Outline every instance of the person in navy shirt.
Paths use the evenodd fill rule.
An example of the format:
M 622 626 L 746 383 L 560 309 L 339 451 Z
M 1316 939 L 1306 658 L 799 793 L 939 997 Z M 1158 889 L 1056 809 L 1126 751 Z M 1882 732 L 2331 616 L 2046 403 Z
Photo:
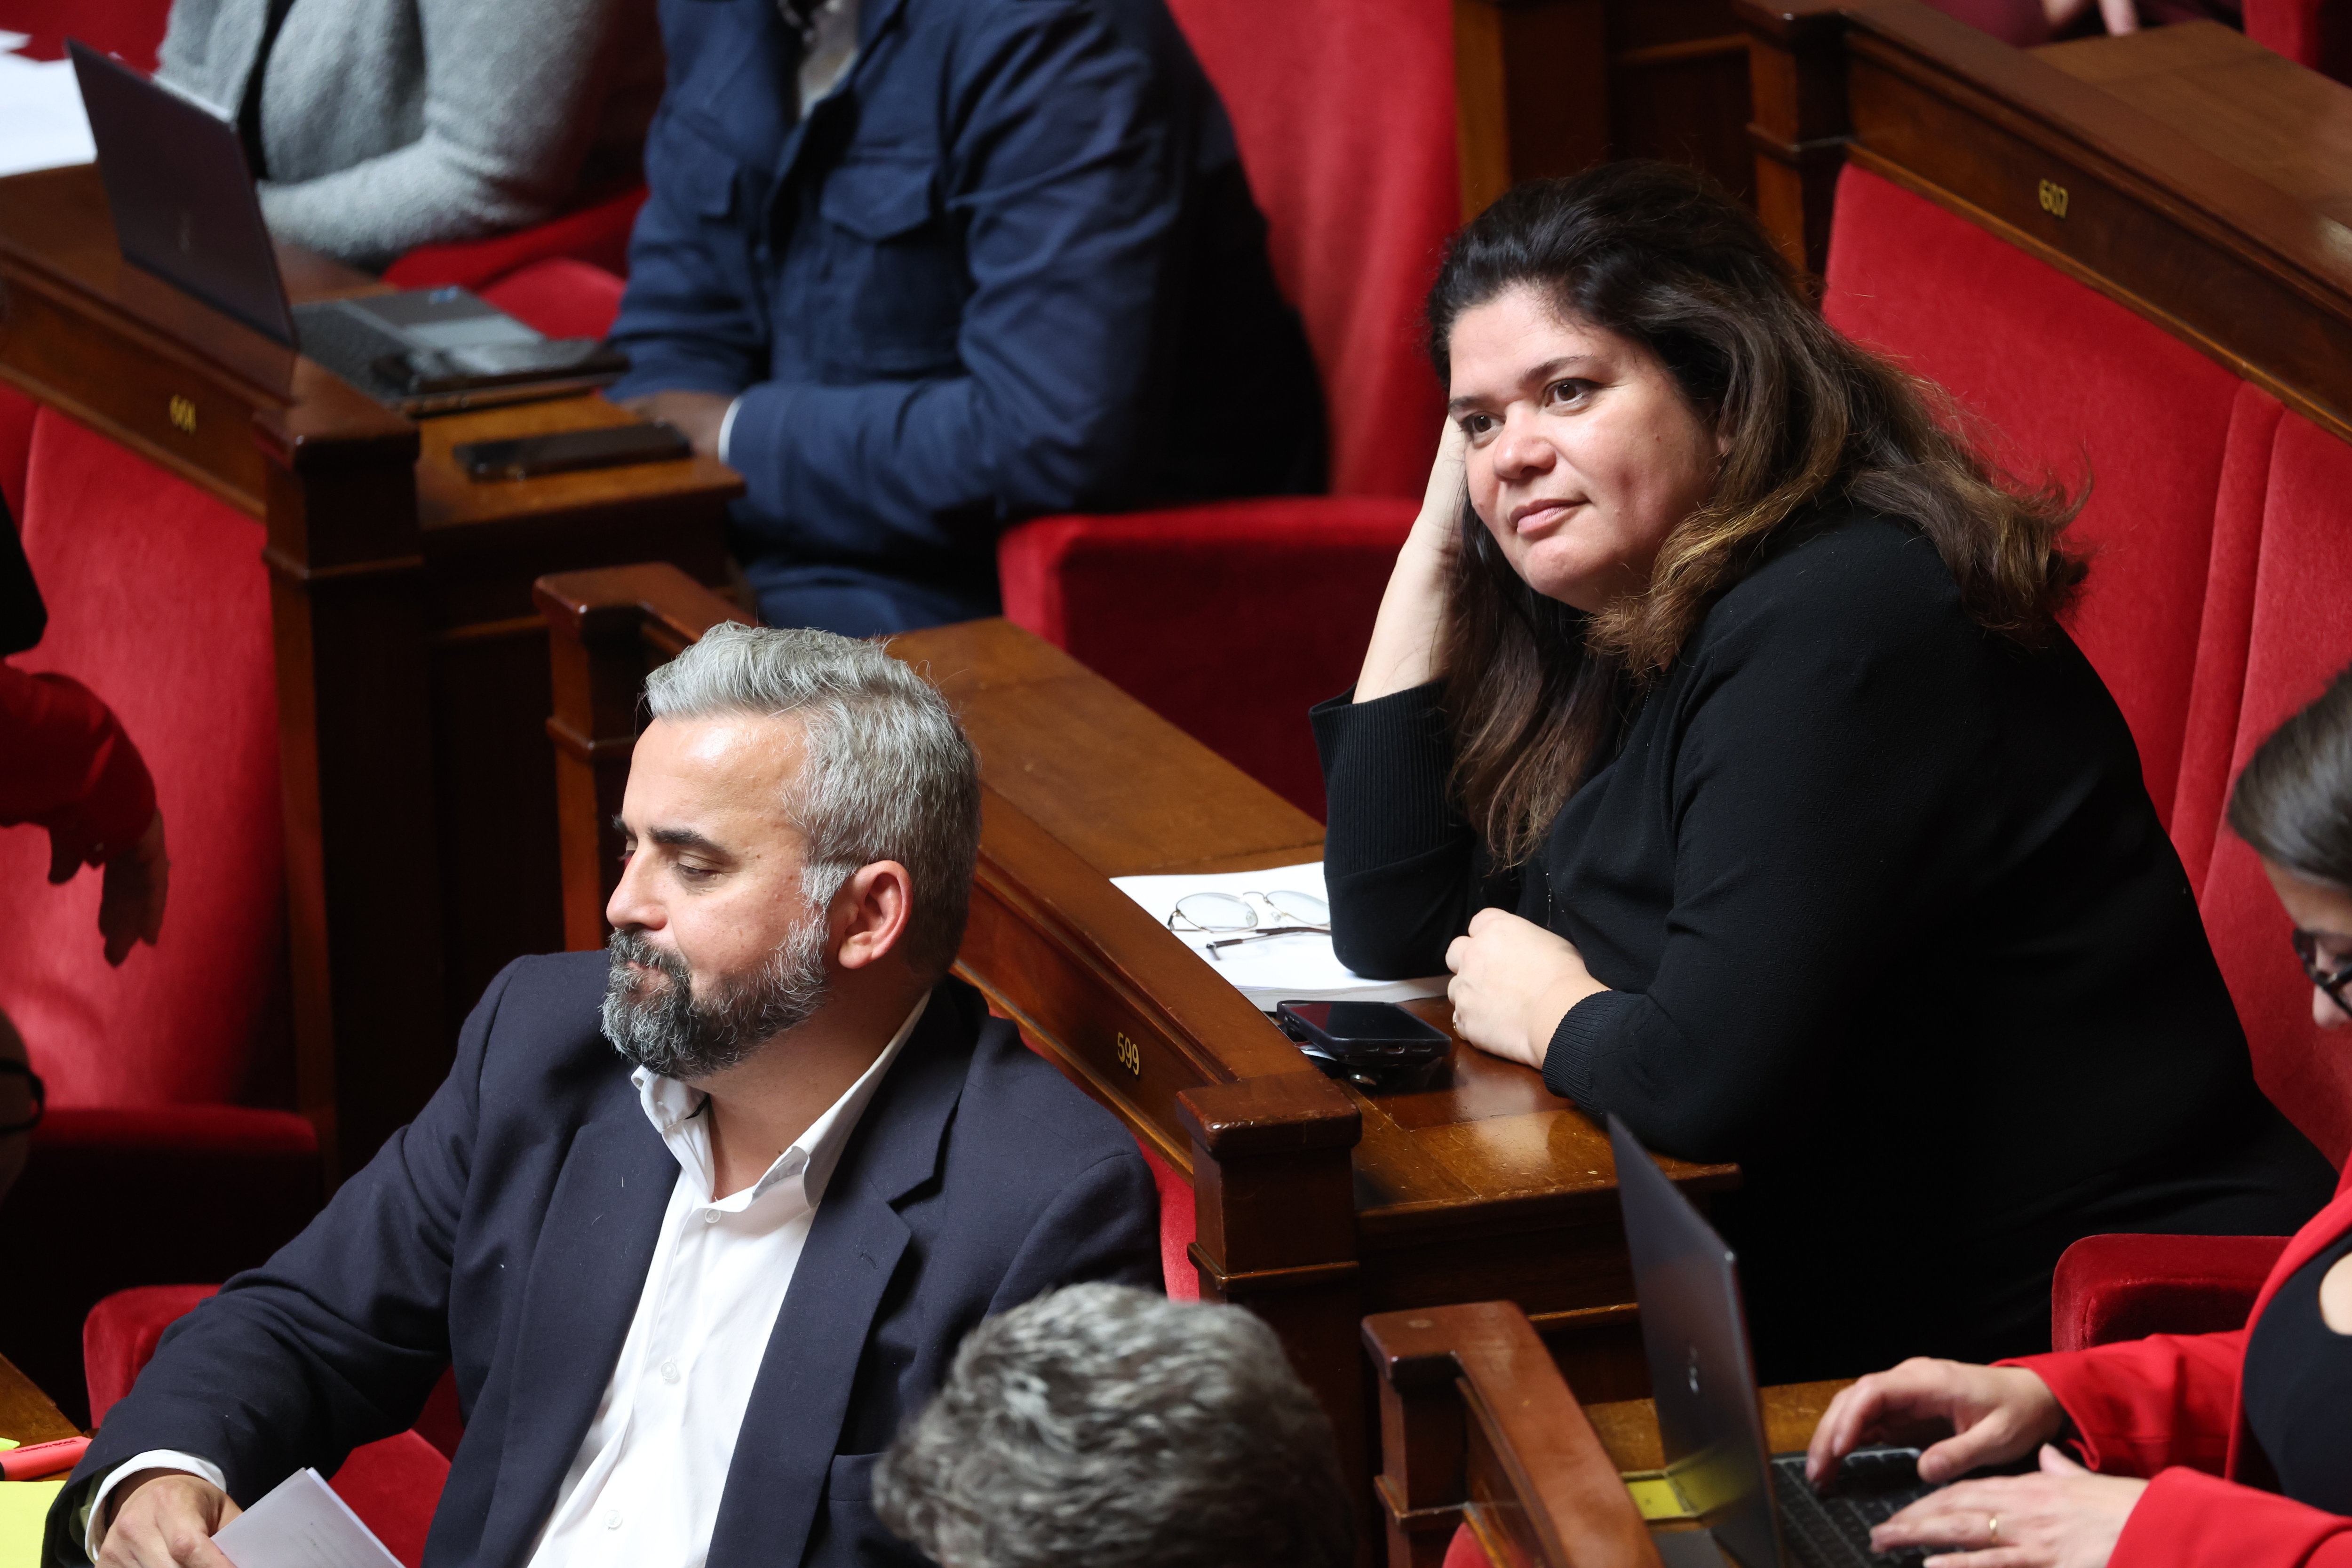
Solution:
M 996 613 L 995 538 L 1006 525 L 1031 515 L 1320 489 L 1324 433 L 1315 370 L 1296 317 L 1278 294 L 1225 113 L 1160 0 L 662 0 L 669 83 L 645 153 L 650 195 L 633 238 L 630 283 L 612 338 L 634 363 L 613 395 L 642 414 L 668 420 L 745 477 L 731 535 L 766 621 L 868 636 Z

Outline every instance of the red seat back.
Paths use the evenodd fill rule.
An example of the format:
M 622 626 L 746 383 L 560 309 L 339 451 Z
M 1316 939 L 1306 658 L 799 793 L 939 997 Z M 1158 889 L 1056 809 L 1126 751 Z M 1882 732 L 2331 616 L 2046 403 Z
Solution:
M 30 827 L 0 833 L 0 884 L 26 913 L 0 976 L 0 1005 L 24 1035 L 55 1106 L 138 1106 L 236 1101 L 247 1086 L 257 1031 L 278 975 L 283 917 L 282 844 L 270 603 L 258 523 L 46 407 L 34 421 L 22 538 L 51 616 L 44 641 L 16 665 L 73 674 L 115 709 L 153 773 L 173 865 L 169 902 L 159 946 L 136 948 L 120 970 L 105 965 L 95 923 L 100 878 L 88 870 L 62 888 L 46 887 L 47 835 Z
M 2244 0 L 2242 15 L 2247 36 L 2291 59 L 2340 81 L 2352 82 L 2352 16 L 2339 0 Z
M 1421 345 L 1420 313 L 1445 238 L 1460 221 L 1450 5 L 1444 0 L 1171 0 L 1171 8 L 1228 110 L 1255 201 L 1268 220 L 1270 257 L 1285 294 L 1299 310 L 1322 376 L 1330 430 L 1330 490 L 1339 495 L 1420 495 L 1426 479 L 1443 405 Z
M 8 0 L 0 6 L 0 29 L 30 34 L 30 42 L 19 52 L 38 59 L 63 58 L 65 39 L 72 37 L 119 58 L 141 71 L 152 72 L 168 20 L 171 0 Z
M 2271 453 L 2244 667 L 2243 696 L 2232 757 L 2232 774 L 2281 721 L 2318 696 L 2333 675 L 2352 662 L 2352 530 L 2346 508 L 2352 492 L 2352 447 L 2291 413 L 2279 420 Z M 2216 841 L 2200 900 L 2207 929 L 2252 1044 L 2257 1075 L 2267 1094 L 2339 1166 L 2352 1145 L 2352 1057 L 2341 1034 L 2320 1029 L 2310 1018 L 2311 989 L 2288 942 L 2290 924 L 2251 848 L 2224 830 Z
M 1980 227 L 1852 164 L 1841 177 L 1831 245 L 1825 311 L 1832 322 L 1945 387 L 1985 424 L 1978 433 L 1996 460 L 2029 484 L 2053 475 L 2074 490 L 2089 477 L 2094 489 L 2072 535 L 2095 552 L 2089 587 L 2071 627 L 2132 726 L 2150 795 L 2170 827 L 2179 779 L 2221 473 L 2240 380 L 2158 327 Z

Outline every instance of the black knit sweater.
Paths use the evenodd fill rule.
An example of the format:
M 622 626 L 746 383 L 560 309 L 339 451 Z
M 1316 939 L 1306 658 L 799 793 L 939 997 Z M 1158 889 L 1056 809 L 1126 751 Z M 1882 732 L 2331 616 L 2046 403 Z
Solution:
M 2130 732 L 2096 674 L 2068 638 L 2030 653 L 1975 625 L 1934 548 L 1913 529 L 1873 515 L 1836 515 L 1792 529 L 1758 568 L 1715 601 L 1679 657 L 1518 873 L 1496 877 L 1448 787 L 1451 756 L 1437 682 L 1358 706 L 1341 699 L 1315 710 L 1331 814 L 1326 861 L 1339 956 L 1361 973 L 1440 973 L 1445 944 L 1485 903 L 1511 908 L 1572 942 L 1606 991 L 1570 1009 L 1549 1046 L 1546 1082 L 1591 1112 L 1617 1111 L 1654 1150 L 1746 1166 L 1746 1184 L 1716 1211 L 1740 1259 L 1762 1372 L 1774 1380 L 1860 1373 L 1915 1352 L 1986 1359 L 2044 1347 L 2050 1268 L 2066 1243 L 2098 1230 L 2288 1233 L 2327 1198 L 2334 1174 L 2263 1099 L 2183 870 L 2147 795 Z

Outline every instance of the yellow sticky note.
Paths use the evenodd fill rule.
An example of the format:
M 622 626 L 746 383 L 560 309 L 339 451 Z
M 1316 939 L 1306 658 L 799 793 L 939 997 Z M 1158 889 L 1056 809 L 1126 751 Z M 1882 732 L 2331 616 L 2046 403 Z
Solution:
M 47 1514 L 68 1479 L 62 1477 L 21 1482 L 0 1482 L 0 1568 L 37 1568 Z

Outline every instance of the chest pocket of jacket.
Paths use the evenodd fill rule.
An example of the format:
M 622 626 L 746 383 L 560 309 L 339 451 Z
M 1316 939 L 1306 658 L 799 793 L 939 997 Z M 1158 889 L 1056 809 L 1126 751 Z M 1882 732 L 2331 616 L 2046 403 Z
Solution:
M 700 248 L 715 274 L 711 280 L 731 300 L 742 302 L 756 311 L 762 308 L 752 257 L 753 237 L 739 212 L 741 202 L 737 160 L 682 117 L 666 125 L 658 125 L 647 146 L 646 156 L 648 184 L 666 193 L 675 210 L 693 221 Z
M 851 158 L 829 173 L 817 205 L 823 229 L 819 289 L 822 297 L 817 337 L 828 373 L 850 380 L 874 375 L 895 379 L 953 371 L 957 366 L 956 340 L 968 288 L 960 240 L 932 198 L 933 166 L 927 161 Z

